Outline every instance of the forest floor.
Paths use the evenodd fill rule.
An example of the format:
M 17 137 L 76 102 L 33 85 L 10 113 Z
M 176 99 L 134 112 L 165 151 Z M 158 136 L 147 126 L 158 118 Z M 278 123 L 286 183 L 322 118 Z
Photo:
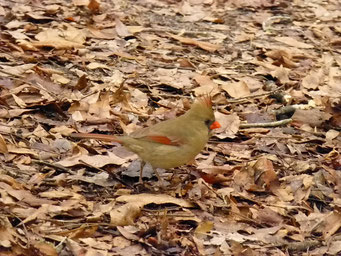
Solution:
M 88 255 L 246 255 L 341 255 L 341 13 L 339 0 L 297 0 L 293 1 L 247 0 L 100 0 L 0 0 L 0 255 Z M 184 114 L 196 97 L 209 93 L 213 99 L 216 118 L 223 127 L 215 131 L 206 147 L 197 157 L 195 163 L 172 170 L 158 170 L 166 183 L 161 188 L 150 167 L 145 167 L 144 186 L 137 186 L 140 163 L 138 157 L 118 144 L 93 140 L 78 140 L 70 138 L 70 134 L 76 132 L 111 134 L 124 134 Z

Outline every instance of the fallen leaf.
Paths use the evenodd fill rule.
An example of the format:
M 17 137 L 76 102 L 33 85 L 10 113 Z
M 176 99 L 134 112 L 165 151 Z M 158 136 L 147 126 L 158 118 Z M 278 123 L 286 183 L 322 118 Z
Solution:
M 307 88 L 308 89 L 317 89 L 320 84 L 321 86 L 323 75 L 323 70 L 321 69 L 317 70 L 319 71 L 313 70 L 306 76 L 302 79 L 302 83 L 303 87 Z
M 235 138 L 237 133 L 239 130 L 240 120 L 237 114 L 235 113 L 234 113 L 230 115 L 226 115 L 219 112 L 215 113 L 216 120 L 220 123 L 221 127 L 221 128 L 216 129 L 215 132 L 214 136 L 215 136 L 221 139 L 228 138 Z
M 91 156 L 87 155 L 75 156 L 67 158 L 64 159 L 56 163 L 66 167 L 74 166 L 77 165 L 81 165 L 82 163 L 83 162 L 97 168 L 100 168 L 106 165 L 112 164 L 117 165 L 121 165 L 126 162 L 126 160 L 116 156 L 116 155 L 108 151 L 108 155 L 97 155 Z
M 338 137 L 339 135 L 340 137 L 340 132 L 332 129 L 330 130 L 326 133 L 326 140 L 332 140 Z
M 237 82 L 231 82 L 223 83 L 222 85 L 222 89 L 226 91 L 232 98 L 239 98 L 244 97 L 250 95 L 250 91 L 245 81 L 241 81 Z
M 89 4 L 90 0 L 72 0 L 72 3 L 76 6 L 87 6 Z
M 5 141 L 2 135 L 0 133 L 0 153 L 5 154 L 3 153 L 8 153 L 8 149 Z
M 176 35 L 175 35 L 168 33 L 168 35 L 172 38 L 181 42 L 181 43 L 198 46 L 198 47 L 210 52 L 214 52 L 221 48 L 221 46 L 207 42 L 198 41 L 194 39 L 184 37 Z
M 198 75 L 200 74 L 196 75 L 193 78 L 199 85 L 200 86 L 194 89 L 193 90 L 197 96 L 208 94 L 212 96 L 213 96 L 219 93 L 219 89 L 217 84 L 213 81 L 212 81 L 210 77 L 205 75 Z
M 307 49 L 314 48 L 314 46 L 313 45 L 304 43 L 297 40 L 291 37 L 276 37 L 275 40 L 279 42 L 281 42 L 294 47 Z
M 312 127 L 320 127 L 325 121 L 330 119 L 331 115 L 318 109 L 297 109 L 292 117 L 293 121 L 294 122 L 302 125 L 303 124 L 307 124 L 311 126 Z
M 279 80 L 281 84 L 285 84 L 290 82 L 289 75 L 289 69 L 286 68 L 282 66 L 278 67 L 277 67 L 272 71 L 270 73 L 271 75 Z
M 36 248 L 42 255 L 57 256 L 58 256 L 57 250 L 56 249 L 52 244 L 45 242 L 34 242 L 33 244 L 34 248 Z
M 134 224 L 136 218 L 137 218 L 141 211 L 143 207 L 143 202 L 133 201 L 135 202 L 130 202 L 117 208 L 113 209 L 110 213 L 110 224 L 114 226 L 125 226 Z
M 63 49 L 82 48 L 85 41 L 86 35 L 85 31 L 77 29 L 71 26 L 67 26 L 67 30 L 63 30 L 51 28 L 45 30 L 37 34 L 35 37 L 38 40 L 31 43 L 37 47 L 47 47 L 45 46 L 53 47 L 57 49 Z
M 197 227 L 194 232 L 197 234 L 204 234 L 208 233 L 213 229 L 214 225 L 214 223 L 210 221 L 203 221 L 205 222 L 201 222 Z
M 194 205 L 186 200 L 172 197 L 172 196 L 164 194 L 149 194 L 141 193 L 143 194 L 129 195 L 125 195 L 121 196 L 116 199 L 117 202 L 122 202 L 133 203 L 135 202 L 142 206 L 153 203 L 156 204 L 168 204 L 170 203 L 178 205 L 184 207 L 193 207 Z
M 115 28 L 117 33 L 120 37 L 126 37 L 130 35 L 128 28 L 123 24 L 119 18 L 116 18 L 115 20 L 116 24 Z

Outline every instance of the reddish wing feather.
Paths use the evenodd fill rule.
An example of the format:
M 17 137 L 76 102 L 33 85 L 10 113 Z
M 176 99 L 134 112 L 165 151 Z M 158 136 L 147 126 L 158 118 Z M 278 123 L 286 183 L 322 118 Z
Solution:
M 154 135 L 156 136 L 150 135 L 152 136 L 146 136 L 145 138 L 153 142 L 159 143 L 162 144 L 175 146 L 179 146 L 180 144 L 179 142 L 173 141 L 167 137 L 165 136 L 158 136 Z

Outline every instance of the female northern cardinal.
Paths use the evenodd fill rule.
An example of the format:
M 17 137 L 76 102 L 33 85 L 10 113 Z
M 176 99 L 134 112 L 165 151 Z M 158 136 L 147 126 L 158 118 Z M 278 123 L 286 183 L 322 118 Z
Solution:
M 222 127 L 215 119 L 212 107 L 211 97 L 207 96 L 203 96 L 197 100 L 185 114 L 174 119 L 164 121 L 152 126 L 138 130 L 128 135 L 122 135 L 116 136 L 100 134 L 75 133 L 70 136 L 77 138 L 97 139 L 107 141 L 117 142 L 121 144 L 131 151 L 135 153 L 143 160 L 140 171 L 140 183 L 142 183 L 142 173 L 145 162 L 150 163 L 159 180 L 162 181 L 155 168 L 162 168 L 166 169 L 180 166 L 193 161 L 195 157 L 205 146 L 209 139 L 211 130 Z

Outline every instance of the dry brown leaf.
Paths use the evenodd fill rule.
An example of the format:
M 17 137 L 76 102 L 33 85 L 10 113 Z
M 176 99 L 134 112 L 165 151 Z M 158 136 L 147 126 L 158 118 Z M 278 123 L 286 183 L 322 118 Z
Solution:
M 46 204 L 44 204 L 40 207 L 26 218 L 23 220 L 22 220 L 20 224 L 24 224 L 36 219 L 37 218 L 43 218 L 48 212 L 48 208 L 49 210 L 50 205 Z
M 255 37 L 255 35 L 253 34 L 241 32 L 241 33 L 236 35 L 234 39 L 235 42 L 238 43 L 249 41 L 253 40 Z
M 237 82 L 230 82 L 222 83 L 221 88 L 225 91 L 233 98 L 239 98 L 244 97 L 250 95 L 250 91 L 248 86 L 245 81 L 241 81 Z
M 76 130 L 72 128 L 68 127 L 64 125 L 60 125 L 62 126 L 57 126 L 49 130 L 50 133 L 60 134 L 64 136 L 68 136 L 72 133 L 76 132 Z
M 36 35 L 35 38 L 39 41 L 32 42 L 33 45 L 37 47 L 47 47 L 45 46 L 53 47 L 57 49 L 65 49 L 80 48 L 84 47 L 83 44 L 85 42 L 86 34 L 84 30 L 80 30 L 75 28 L 69 25 L 66 30 L 53 29 L 51 28 L 45 30 Z
M 341 214 L 339 211 L 335 210 L 334 211 L 323 219 L 323 228 L 322 230 L 324 239 L 329 239 L 332 235 L 336 233 L 341 226 Z
M 99 11 L 100 7 L 99 1 L 98 3 L 96 0 L 90 0 L 89 4 L 87 6 L 92 13 L 97 13 Z
M 166 204 L 170 203 L 178 205 L 184 207 L 193 207 L 194 205 L 186 200 L 172 197 L 172 196 L 164 194 L 149 194 L 141 193 L 143 194 L 129 195 L 125 195 L 121 196 L 116 199 L 117 202 L 122 202 L 133 203 L 135 202 L 142 205 L 142 206 L 153 203 L 156 204 Z
M 17 65 L 13 66 L 5 65 L 0 65 L 1 68 L 7 72 L 11 74 L 20 76 L 21 75 L 26 72 L 26 71 L 31 70 L 37 65 L 35 64 L 24 64 L 22 65 Z M 8 74 L 2 74 L 2 76 L 8 76 Z
M 0 153 L 5 154 L 3 153 L 8 153 L 8 150 L 7 145 L 2 135 L 0 133 Z
M 92 26 L 88 26 L 87 29 L 89 33 L 88 37 L 91 37 L 97 39 L 103 39 L 112 40 L 116 38 L 117 36 L 117 34 L 114 28 L 102 29 L 100 29 L 96 27 Z
M 56 249 L 52 244 L 44 242 L 36 242 L 38 243 L 33 243 L 34 248 L 39 251 L 42 255 L 57 256 L 58 256 L 57 250 Z
M 131 245 L 132 242 L 129 240 L 123 237 L 119 236 L 115 237 L 114 236 L 113 242 L 113 246 L 116 247 L 121 248 L 125 248 Z
M 108 91 L 100 96 L 100 99 L 96 102 L 89 105 L 89 109 L 88 112 L 93 115 L 97 118 L 110 118 L 111 116 L 110 98 L 110 94 Z
M 119 57 L 126 59 L 134 60 L 138 60 L 139 58 L 140 57 L 135 57 L 135 56 L 128 54 L 130 53 L 122 52 L 114 51 L 113 54 Z
M 91 156 L 87 155 L 75 156 L 67 158 L 64 159 L 56 163 L 65 167 L 69 167 L 82 164 L 82 162 L 91 166 L 93 166 L 97 168 L 100 168 L 106 165 L 112 164 L 117 165 L 121 165 L 126 162 L 126 160 L 119 157 L 112 153 L 108 151 L 108 155 L 97 155 Z
M 146 29 L 142 26 L 127 26 L 127 28 L 129 32 L 129 33 L 134 34 L 144 31 Z
M 83 196 L 79 194 L 69 190 L 65 189 L 63 190 L 53 190 L 42 192 L 39 195 L 42 197 L 44 197 L 52 199 L 66 199 L 70 198 L 78 200 L 83 200 L 84 198 Z
M 168 35 L 172 38 L 181 42 L 181 43 L 198 46 L 198 47 L 210 52 L 214 52 L 221 48 L 221 46 L 214 44 L 206 42 L 198 41 L 194 39 L 171 34 L 168 33 Z
M 341 164 L 339 127 L 341 123 L 340 107 L 341 79 L 340 34 L 338 1 L 330 1 L 326 4 L 315 1 L 307 7 L 302 0 L 295 1 L 294 8 L 290 1 L 247 0 L 215 1 L 210 0 L 166 1 L 123 1 L 73 0 L 65 6 L 59 1 L 32 1 L 36 4 L 20 4 L 16 1 L 0 0 L 1 41 L 0 63 L 0 115 L 2 123 L 0 127 L 0 153 L 1 162 L 0 179 L 0 222 L 0 251 L 12 255 L 56 255 L 56 247 L 61 255 L 134 255 L 155 253 L 215 255 L 282 255 L 286 254 L 337 255 L 341 252 L 339 211 L 341 184 L 339 169 Z M 139 166 L 125 167 L 138 156 L 113 145 L 92 140 L 76 144 L 66 138 L 72 131 L 126 133 L 177 116 L 190 107 L 187 97 L 211 92 L 218 107 L 217 118 L 223 127 L 196 159 L 200 171 L 188 176 L 185 172 L 196 168 L 192 166 L 181 167 L 171 180 L 172 186 L 162 192 L 150 186 L 151 194 L 133 195 L 139 193 L 123 183 L 133 181 L 127 176 L 138 177 Z M 283 104 L 314 109 L 306 112 L 297 110 L 291 125 L 268 128 L 239 129 L 239 115 L 249 123 L 274 121 L 273 109 L 280 109 Z M 99 227 L 110 214 L 112 225 L 131 225 L 122 227 L 116 226 L 114 233 Z M 57 166 L 38 165 L 30 158 L 41 158 Z M 89 167 L 106 165 L 103 172 L 91 173 Z M 110 172 L 120 174 L 121 182 L 110 178 Z M 55 162 L 66 160 L 68 172 Z M 193 200 L 196 209 L 186 209 L 191 203 L 180 198 Z M 165 211 L 142 210 L 143 206 L 161 209 Z M 119 204 L 122 194 L 131 199 Z M 282 10 L 278 15 L 272 11 L 273 6 Z M 226 87 L 236 81 L 236 90 Z M 18 226 L 17 219 L 26 221 L 25 225 Z M 238 99 L 231 104 L 227 96 Z M 312 17 L 322 22 L 310 23 Z M 220 186 L 205 183 L 204 179 Z M 284 118 L 292 114 L 282 112 Z M 41 205 L 48 205 L 45 212 Z
M 271 58 L 277 62 L 273 63 L 277 65 L 277 66 L 281 66 L 282 65 L 285 67 L 290 68 L 294 68 L 298 66 L 298 64 L 293 61 L 293 56 L 292 52 L 288 49 L 284 48 L 280 48 L 278 49 L 274 49 L 265 53 L 265 55 Z
M 51 204 L 54 202 L 53 201 L 46 199 L 39 198 L 33 195 L 32 194 L 30 191 L 22 189 L 14 189 L 9 185 L 3 182 L 0 182 L 0 189 L 4 190 L 8 194 L 14 198 L 19 201 L 24 202 L 34 207 L 36 206 L 40 206 L 43 204 Z
M 271 192 L 275 194 L 281 201 L 289 202 L 293 200 L 294 200 L 294 196 L 292 191 L 290 187 L 288 186 L 284 186 L 286 187 L 276 187 L 271 190 Z
M 6 13 L 5 9 L 1 6 L 0 7 L 0 16 L 5 16 L 6 14 Z
M 205 75 L 200 75 L 198 74 L 193 77 L 193 78 L 199 85 L 200 86 L 192 90 L 194 91 L 196 96 L 198 96 L 208 94 L 212 96 L 213 96 L 219 93 L 220 92 L 217 84 L 213 81 L 212 81 L 210 77 Z
M 8 151 L 9 153 L 20 154 L 27 155 L 31 155 L 38 158 L 38 153 L 35 151 L 28 148 L 18 147 L 14 146 L 16 145 L 8 144 L 7 147 L 8 147 Z
M 71 80 L 62 75 L 58 74 L 52 74 L 51 79 L 55 82 L 57 82 L 61 84 L 65 85 L 69 83 L 70 83 Z
M 299 124 L 307 124 L 311 126 L 312 127 L 318 127 L 322 125 L 325 121 L 330 119 L 331 115 L 318 109 L 312 109 L 308 110 L 302 109 L 297 109 L 292 117 L 293 121 L 298 123 Z
M 291 37 L 276 37 L 275 39 L 276 41 L 284 43 L 290 46 L 296 47 L 299 48 L 307 49 L 314 48 L 314 46 L 313 45 L 301 42 Z
M 317 70 L 319 71 L 314 70 L 310 71 L 310 73 L 302 79 L 302 83 L 303 87 L 307 88 L 308 89 L 317 89 L 321 84 L 323 81 L 323 70 L 321 69 Z
M 279 80 L 281 84 L 285 84 L 290 82 L 289 77 L 289 73 L 290 73 L 289 69 L 285 68 L 282 66 L 278 67 L 277 67 L 272 71 L 270 73 L 271 75 Z
M 200 255 L 205 256 L 207 255 L 205 251 L 204 242 L 203 240 L 198 238 L 195 236 L 193 236 L 193 240 Z
M 240 121 L 239 116 L 235 113 L 234 113 L 230 115 L 226 115 L 219 112 L 215 113 L 216 120 L 221 124 L 221 128 L 215 130 L 215 136 L 221 139 L 228 138 L 234 138 L 239 129 Z
M 12 95 L 12 96 L 16 104 L 21 108 L 26 108 L 27 106 L 25 102 L 19 97 L 13 94 Z
M 10 248 L 11 246 L 11 244 L 15 244 L 16 242 L 16 234 L 15 229 L 13 229 L 12 225 L 8 219 L 8 217 L 2 216 L 0 218 L 1 227 L 0 228 L 0 246 L 1 246 L 5 248 Z
M 134 107 L 140 110 L 144 110 L 148 105 L 149 98 L 148 98 L 147 94 L 142 92 L 142 91 L 138 89 L 134 89 L 131 93 L 132 99 L 131 97 L 131 102 L 132 102 Z
M 214 225 L 214 223 L 210 221 L 203 221 L 205 222 L 201 222 L 197 227 L 194 232 L 197 234 L 204 234 L 208 233 L 213 229 Z
M 89 237 L 85 237 L 87 238 L 81 238 L 79 239 L 82 243 L 87 245 L 88 246 L 98 250 L 108 250 L 112 249 L 112 244 L 102 241 L 98 241 L 98 239 Z M 94 255 L 98 255 L 97 253 Z M 89 255 L 88 252 L 87 255 Z
M 92 62 L 88 64 L 87 67 L 87 68 L 91 70 L 98 69 L 106 69 L 110 70 L 110 67 L 104 64 L 96 62 Z
M 339 135 L 340 137 L 340 132 L 332 129 L 330 130 L 326 133 L 326 140 L 332 140 L 338 137 Z
M 261 223 L 263 223 L 272 226 L 276 226 L 282 223 L 283 221 L 283 219 L 279 214 L 267 207 L 258 211 L 257 216 L 257 220 Z
M 119 36 L 124 38 L 125 37 L 129 36 L 130 34 L 127 27 L 123 24 L 119 18 L 116 18 L 115 20 L 116 24 L 115 28 L 117 33 Z
M 1 181 L 8 184 L 9 185 L 14 189 L 19 190 L 24 188 L 23 184 L 22 184 L 12 177 L 0 172 L 0 181 Z
M 76 6 L 87 6 L 89 4 L 90 0 L 72 0 L 72 3 Z
M 330 245 L 329 243 L 328 246 L 328 250 L 329 251 L 325 252 L 331 255 L 338 255 L 341 251 L 341 240 L 337 240 L 335 241 L 331 241 Z M 321 254 L 322 256 L 322 253 Z
M 114 226 L 125 226 L 134 224 L 136 218 L 137 218 L 141 211 L 143 207 L 143 202 L 133 201 L 135 202 L 129 202 L 124 205 L 121 206 L 110 211 L 110 224 Z
M 274 169 L 272 162 L 264 157 L 258 159 L 253 167 L 254 171 L 255 181 L 255 183 L 262 187 L 264 184 L 268 189 L 270 188 L 278 185 L 278 180 L 277 175 Z

